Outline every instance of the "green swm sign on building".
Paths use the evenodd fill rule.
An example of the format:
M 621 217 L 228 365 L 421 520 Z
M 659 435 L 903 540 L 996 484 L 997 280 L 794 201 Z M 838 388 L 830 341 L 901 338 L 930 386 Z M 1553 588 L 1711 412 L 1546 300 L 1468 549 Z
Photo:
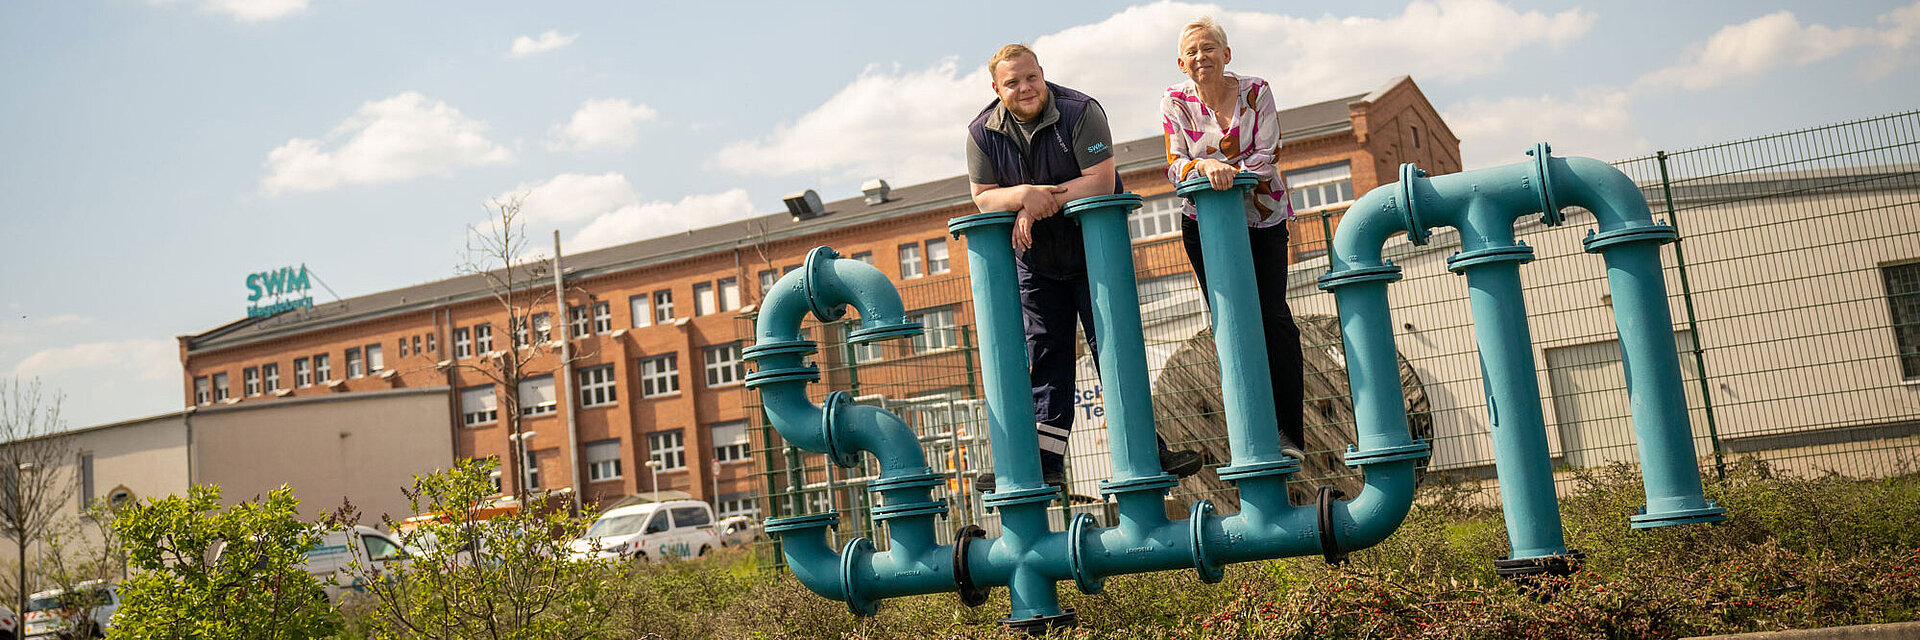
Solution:
M 285 267 L 272 271 L 249 274 L 246 279 L 246 285 L 251 293 L 247 299 L 250 304 L 247 310 L 248 317 L 267 317 L 293 309 L 311 309 L 313 305 L 312 297 L 304 294 L 310 289 L 310 277 L 304 264 L 297 268 Z M 263 304 L 263 298 L 271 298 Z

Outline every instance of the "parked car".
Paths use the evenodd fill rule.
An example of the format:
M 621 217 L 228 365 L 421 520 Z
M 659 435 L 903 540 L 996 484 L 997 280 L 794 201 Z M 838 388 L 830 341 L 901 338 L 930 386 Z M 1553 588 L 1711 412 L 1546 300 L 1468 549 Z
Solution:
M 350 528 L 327 532 L 317 546 L 305 553 L 301 566 L 307 573 L 324 582 L 331 576 L 334 582 L 325 586 L 329 598 L 336 599 L 345 592 L 362 590 L 365 584 L 383 574 L 402 568 L 411 557 L 406 548 L 394 539 L 372 527 L 357 525 Z
M 16 640 L 19 636 L 19 619 L 11 609 L 0 604 L 0 640 Z
M 634 505 L 610 510 L 598 518 L 583 536 L 568 545 L 574 559 L 609 559 L 659 560 L 705 556 L 722 545 L 722 539 L 716 528 L 711 506 L 705 502 L 689 500 L 677 500 L 665 502 Z
M 757 540 L 762 531 L 762 527 L 758 520 L 750 516 L 731 516 L 721 520 L 718 526 L 722 539 L 723 546 L 749 545 Z
M 64 630 L 73 629 L 83 630 L 86 636 L 103 637 L 112 630 L 113 617 L 120 604 L 116 586 L 96 580 L 79 583 L 71 594 L 67 590 L 57 589 L 31 594 L 28 603 L 23 637 L 29 639 L 53 638 Z

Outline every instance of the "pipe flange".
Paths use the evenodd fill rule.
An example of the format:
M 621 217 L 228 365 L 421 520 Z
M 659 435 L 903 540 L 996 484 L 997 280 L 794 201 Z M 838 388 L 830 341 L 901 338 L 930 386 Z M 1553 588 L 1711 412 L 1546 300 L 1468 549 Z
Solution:
M 843 391 L 835 391 L 828 394 L 822 403 L 821 432 L 826 449 L 825 454 L 836 464 L 844 468 L 850 468 L 858 464 L 859 460 L 857 452 L 844 452 L 840 450 L 837 435 L 840 421 L 838 417 L 840 410 L 846 406 L 854 404 L 851 395 Z
M 1265 462 L 1233 465 L 1217 469 L 1216 474 L 1221 481 L 1237 483 L 1246 479 L 1270 476 L 1282 476 L 1299 472 L 1301 468 L 1301 461 L 1290 457 L 1284 457 L 1280 460 Z
M 1348 467 L 1427 458 L 1431 453 L 1431 445 L 1425 439 L 1418 439 L 1413 444 L 1368 449 L 1364 451 L 1358 451 L 1355 445 L 1350 445 L 1344 457 L 1345 463 Z
M 1431 235 L 1418 213 L 1419 206 L 1415 198 L 1414 179 L 1423 178 L 1428 174 L 1413 163 L 1402 163 L 1399 169 L 1399 179 L 1397 185 L 1397 198 L 1406 228 L 1408 240 L 1417 247 L 1427 244 Z
M 1503 578 L 1514 579 L 1545 574 L 1559 576 L 1568 576 L 1578 569 L 1585 554 L 1579 551 L 1569 551 L 1568 554 L 1519 559 L 1501 558 L 1494 561 L 1495 573 Z
M 1058 498 L 1061 491 L 1057 488 L 1049 485 L 1040 487 L 1004 492 L 996 490 L 987 493 L 982 500 L 983 507 L 987 509 L 995 509 L 1031 503 L 1049 503 Z
M 818 368 L 811 365 L 806 366 L 769 369 L 752 372 L 743 377 L 743 386 L 749 389 L 776 383 L 798 381 L 810 383 L 820 381 L 820 376 Z
M 1544 142 L 1538 142 L 1526 154 L 1532 157 L 1539 200 L 1542 211 L 1541 223 L 1550 226 L 1559 226 L 1566 220 L 1553 196 L 1554 191 L 1552 181 L 1553 172 L 1548 162 L 1550 158 L 1550 146 Z
M 898 338 L 918 336 L 924 333 L 923 324 L 914 322 L 903 322 L 895 324 L 888 324 L 851 330 L 847 334 L 847 342 L 854 344 L 860 344 Z
M 1075 585 L 1084 594 L 1096 594 L 1102 591 L 1104 584 L 1104 578 L 1095 576 L 1086 569 L 1084 555 L 1087 543 L 1083 536 L 1089 528 L 1096 525 L 1093 517 L 1085 513 L 1075 515 L 1068 527 L 1067 536 L 1070 567 L 1073 573 Z
M 838 252 L 827 246 L 820 246 L 810 251 L 805 258 L 802 281 L 804 293 L 812 313 L 822 323 L 837 321 L 845 315 L 845 305 L 828 306 L 817 287 L 817 283 L 824 281 L 833 261 L 841 257 Z
M 784 532 L 797 531 L 820 528 L 829 529 L 836 529 L 840 519 L 838 512 L 831 510 L 822 513 L 785 517 L 769 518 L 763 521 L 763 532 L 771 537 L 777 537 Z
M 929 467 L 922 467 L 922 472 L 890 477 L 884 476 L 867 484 L 867 490 L 871 493 L 877 493 L 891 490 L 930 487 L 936 487 L 944 483 L 945 479 L 944 475 L 933 473 Z
M 1139 207 L 1144 199 L 1140 195 L 1129 193 L 1096 196 L 1074 200 L 1068 203 L 1062 208 L 1060 213 L 1071 218 L 1083 214 L 1105 209 L 1117 205 L 1126 205 L 1119 210 L 1124 213 Z
M 1221 582 L 1225 576 L 1221 566 L 1213 562 L 1207 552 L 1204 534 L 1205 520 L 1215 509 L 1209 500 L 1202 499 L 1194 502 L 1190 508 L 1189 523 L 1191 558 L 1198 577 L 1202 582 L 1210 584 Z
M 1528 263 L 1534 259 L 1534 250 L 1521 241 L 1515 245 L 1492 247 L 1456 253 L 1447 259 L 1446 264 L 1448 270 L 1458 274 L 1464 273 L 1467 268 L 1487 264 L 1506 262 Z
M 809 340 L 797 339 L 795 340 L 769 341 L 759 342 L 753 345 L 745 347 L 741 350 L 741 358 L 750 361 L 781 355 L 798 355 L 803 357 L 817 352 L 817 342 Z
M 1162 491 L 1177 486 L 1179 481 L 1178 477 L 1164 472 L 1161 474 L 1117 482 L 1110 479 L 1101 481 L 1099 485 L 1099 492 L 1102 496 L 1134 492 L 1153 491 Z
M 840 567 L 842 594 L 850 612 L 857 616 L 872 617 L 877 613 L 877 602 L 862 595 L 856 587 L 856 562 L 863 556 L 871 556 L 874 546 L 870 539 L 863 537 L 857 537 L 847 543 L 843 548 Z
M 1725 509 L 1708 500 L 1706 507 L 1649 513 L 1643 505 L 1638 514 L 1630 517 L 1630 528 L 1643 529 L 1694 523 L 1702 523 L 1723 521 L 1727 518 Z
M 1379 266 L 1352 268 L 1337 272 L 1330 271 L 1317 279 L 1318 287 L 1323 290 L 1332 291 L 1337 288 L 1360 283 L 1377 281 L 1392 282 L 1402 278 L 1402 268 L 1389 261 Z
M 1066 608 L 1062 613 L 1049 616 L 1045 615 L 1036 615 L 1029 618 L 1015 619 L 1010 616 L 999 621 L 1003 629 L 1036 637 L 1045 635 L 1050 631 L 1057 628 L 1066 628 L 1076 626 L 1078 621 L 1076 611 L 1071 608 Z
M 1204 176 L 1196 176 L 1180 182 L 1176 186 L 1176 194 L 1190 199 L 1199 193 L 1213 190 L 1210 180 Z M 1232 184 L 1232 188 L 1248 187 L 1257 184 L 1259 180 L 1258 175 L 1243 171 L 1237 174 Z
M 953 547 L 953 574 L 962 604 L 970 608 L 979 606 L 987 601 L 991 589 L 980 587 L 973 582 L 967 560 L 969 547 L 974 539 L 983 538 L 986 534 L 985 530 L 976 524 L 969 524 L 960 528 L 955 535 Z
M 1340 548 L 1332 513 L 1333 502 L 1345 496 L 1344 492 L 1332 486 L 1320 486 L 1316 502 L 1318 533 L 1324 560 L 1329 564 L 1345 564 L 1348 553 Z
M 1650 225 L 1645 224 L 1602 232 L 1591 231 L 1583 241 L 1584 250 L 1589 253 L 1597 253 L 1607 248 L 1619 245 L 1638 243 L 1652 243 L 1658 245 L 1676 241 L 1679 233 L 1671 226 L 1663 223 L 1655 223 Z
M 947 505 L 945 499 L 936 499 L 930 501 L 906 503 L 897 505 L 884 505 L 871 507 L 869 518 L 877 522 L 894 519 L 921 516 L 947 516 Z
M 959 238 L 965 232 L 981 227 L 1000 225 L 1011 226 L 1019 215 L 1015 212 L 1006 212 L 990 212 L 957 217 L 950 219 L 949 224 L 949 232 L 952 237 Z

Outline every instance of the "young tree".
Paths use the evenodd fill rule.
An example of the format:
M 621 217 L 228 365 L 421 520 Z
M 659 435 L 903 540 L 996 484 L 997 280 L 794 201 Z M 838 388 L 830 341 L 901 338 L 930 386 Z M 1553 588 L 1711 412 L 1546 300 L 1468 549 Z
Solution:
M 196 639 L 215 640 L 323 638 L 332 635 L 341 625 L 319 581 L 302 568 L 303 554 L 318 544 L 321 532 L 298 517 L 298 502 L 286 486 L 271 491 L 264 499 L 239 503 L 221 511 L 219 487 L 195 484 L 185 496 L 170 496 L 127 507 L 115 523 L 135 573 L 122 584 L 123 601 L 115 620 L 115 637 L 137 639 Z
M 118 534 L 117 521 L 118 511 L 103 498 L 88 507 L 82 523 L 81 518 L 62 518 L 46 538 L 46 549 L 40 562 L 39 583 L 61 591 L 57 612 L 67 618 L 57 634 L 61 638 L 94 638 L 105 632 L 90 613 L 94 608 L 108 603 L 107 593 L 99 585 L 125 576 L 125 553 Z M 97 529 L 91 536 L 87 528 Z
M 13 541 L 17 560 L 15 611 L 25 613 L 27 595 L 33 591 L 27 581 L 29 570 L 28 545 L 48 535 L 61 509 L 66 508 L 74 490 L 69 468 L 73 455 L 71 442 L 58 434 L 65 428 L 59 412 L 63 399 L 59 394 L 45 395 L 38 380 L 27 383 L 14 379 L 0 383 L 0 486 L 0 536 Z
M 466 250 L 457 271 L 482 277 L 489 293 L 507 317 L 505 347 L 464 360 L 453 359 L 453 366 L 460 371 L 472 372 L 497 384 L 506 403 L 502 411 L 508 430 L 508 467 L 515 493 L 526 497 L 527 466 L 535 462 L 524 458 L 528 452 L 524 438 L 521 386 L 527 379 L 554 374 L 556 402 L 568 402 L 566 390 L 574 381 L 564 379 L 568 363 L 580 357 L 566 348 L 570 337 L 564 302 L 557 304 L 552 270 L 547 257 L 532 250 L 520 216 L 526 193 L 491 199 L 487 227 L 469 229 Z M 559 355 L 549 358 L 543 348 L 557 344 Z M 534 320 L 546 313 L 545 326 L 535 326 Z M 570 451 L 567 458 L 571 466 L 576 452 Z M 579 488 L 575 487 L 575 505 L 577 509 Z
M 587 520 L 570 515 L 565 507 L 543 499 L 524 502 L 518 511 L 488 518 L 480 511 L 490 493 L 488 477 L 496 464 L 490 460 L 465 460 L 448 470 L 415 476 L 414 487 L 405 491 L 414 510 L 433 517 L 402 527 L 388 518 L 387 525 L 415 555 L 398 576 L 370 581 L 366 590 L 375 604 L 374 630 L 381 638 L 424 638 L 439 640 L 600 637 L 606 631 L 616 594 L 609 580 L 621 570 L 605 561 L 577 562 L 569 558 L 568 542 L 585 532 Z

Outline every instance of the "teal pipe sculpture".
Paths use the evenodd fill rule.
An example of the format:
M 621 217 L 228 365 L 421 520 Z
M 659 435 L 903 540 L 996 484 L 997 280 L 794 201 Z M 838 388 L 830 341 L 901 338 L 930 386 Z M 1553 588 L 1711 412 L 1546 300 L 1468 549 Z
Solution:
M 877 456 L 882 472 L 867 488 L 879 497 L 871 517 L 886 526 L 887 549 L 857 537 L 835 548 L 827 533 L 839 523 L 836 512 L 770 518 L 765 530 L 780 538 L 788 565 L 807 588 L 869 616 L 881 598 L 955 590 L 969 607 L 981 604 L 992 587 L 1007 586 L 1012 610 L 1002 625 L 1035 634 L 1077 622 L 1075 611 L 1061 609 L 1054 584 L 1070 580 L 1084 593 L 1098 593 L 1109 576 L 1190 567 L 1205 581 L 1219 581 L 1226 563 L 1321 553 L 1330 561 L 1383 540 L 1401 525 L 1413 501 L 1416 464 L 1431 448 L 1409 434 L 1385 288 L 1401 271 L 1380 255 L 1386 238 L 1401 232 L 1423 245 L 1436 225 L 1459 228 L 1464 245 L 1447 266 L 1467 276 L 1512 547 L 1511 557 L 1495 564 L 1504 575 L 1525 575 L 1574 567 L 1559 524 L 1517 266 L 1533 257 L 1530 249 L 1514 240 L 1513 222 L 1533 212 L 1558 225 L 1561 205 L 1593 209 L 1601 227 L 1585 243 L 1607 262 L 1649 500 L 1633 527 L 1721 520 L 1725 511 L 1705 501 L 1695 467 L 1657 250 L 1675 237 L 1670 226 L 1654 223 L 1632 182 L 1608 165 L 1583 158 L 1555 159 L 1539 144 L 1533 162 L 1432 178 L 1406 164 L 1399 182 L 1374 189 L 1354 204 L 1339 227 L 1320 287 L 1336 295 L 1356 420 L 1356 441 L 1345 460 L 1365 473 L 1364 489 L 1350 499 L 1324 486 L 1313 504 L 1291 505 L 1286 484 L 1300 462 L 1280 453 L 1275 410 L 1272 394 L 1252 270 L 1222 268 L 1209 287 L 1232 460 L 1218 475 L 1239 488 L 1239 512 L 1221 516 L 1207 500 L 1196 501 L 1186 519 L 1168 518 L 1163 501 L 1177 480 L 1159 467 L 1138 298 L 1126 217 L 1142 200 L 1128 193 L 1069 202 L 1061 213 L 1078 221 L 1085 242 L 1096 331 L 1104 337 L 1099 365 L 1113 474 L 1100 488 L 1116 502 L 1116 522 L 1103 527 L 1087 514 L 1073 516 L 1064 532 L 1050 529 L 1045 510 L 1061 494 L 1042 481 L 1010 233 L 1016 214 L 993 212 L 954 218 L 949 231 L 966 241 L 997 486 L 982 502 L 1001 514 L 1001 535 L 991 538 L 972 523 L 959 528 L 952 545 L 937 544 L 933 527 L 946 505 L 930 495 L 942 479 L 929 469 L 914 433 L 897 417 L 834 392 L 815 406 L 805 392 L 821 375 L 806 359 L 818 347 L 798 333 L 804 315 L 834 322 L 852 305 L 861 317 L 848 340 L 860 343 L 917 335 L 921 327 L 906 320 L 898 293 L 875 268 L 821 247 L 809 254 L 805 268 L 779 279 L 763 301 L 754 344 L 742 354 L 757 367 L 745 382 L 759 391 L 770 419 L 788 443 L 852 467 L 862 451 Z M 1177 187 L 1196 207 L 1203 253 L 1216 265 L 1249 265 L 1251 260 L 1242 204 L 1253 175 L 1241 174 L 1230 189 L 1216 190 L 1202 177 Z

